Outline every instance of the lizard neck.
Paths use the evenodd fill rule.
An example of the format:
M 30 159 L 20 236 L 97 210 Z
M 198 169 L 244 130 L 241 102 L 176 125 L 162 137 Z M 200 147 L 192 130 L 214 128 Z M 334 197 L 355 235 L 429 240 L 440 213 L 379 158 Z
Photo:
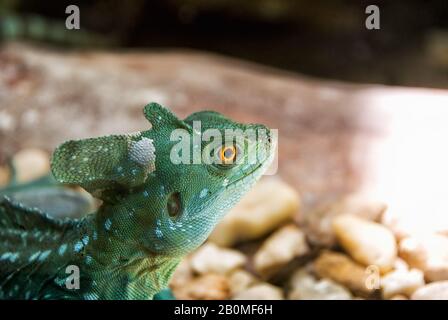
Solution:
M 117 219 L 117 215 L 129 215 L 124 205 L 103 205 L 96 214 L 90 216 L 83 234 L 87 235 L 91 240 L 86 247 L 86 256 L 90 256 L 93 262 L 88 267 L 94 285 L 92 289 L 95 295 L 102 299 L 150 299 L 161 290 L 166 288 L 171 277 L 182 257 L 164 256 L 147 250 L 140 241 L 138 232 L 131 238 L 124 236 L 131 230 L 138 230 L 129 219 Z

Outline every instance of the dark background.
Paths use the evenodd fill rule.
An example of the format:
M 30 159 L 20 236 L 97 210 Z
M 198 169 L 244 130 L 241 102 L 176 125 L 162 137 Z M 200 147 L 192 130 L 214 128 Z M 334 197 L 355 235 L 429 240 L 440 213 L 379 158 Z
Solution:
M 79 5 L 81 13 L 81 32 L 86 36 L 81 42 L 71 39 L 73 32 L 61 36 L 56 40 L 49 38 L 38 40 L 63 48 L 84 47 L 133 48 L 189 48 L 219 53 L 313 76 L 357 82 L 448 88 L 448 0 L 423 1 L 415 0 L 398 1 L 298 0 L 187 0 L 73 1 L 5 0 L 0 2 L 0 17 L 13 16 L 26 20 L 36 15 L 44 21 L 53 23 L 54 28 L 64 29 L 65 9 L 70 4 Z M 365 26 L 365 8 L 372 3 L 379 6 L 381 14 L 381 30 L 367 30 Z M 19 37 L 34 40 L 25 32 Z M 12 37 L 4 34 L 3 39 Z

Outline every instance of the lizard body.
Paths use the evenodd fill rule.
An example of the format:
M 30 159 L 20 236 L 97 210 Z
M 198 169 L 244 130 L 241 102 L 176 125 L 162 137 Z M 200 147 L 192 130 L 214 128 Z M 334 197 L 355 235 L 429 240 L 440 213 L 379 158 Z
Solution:
M 267 168 L 273 157 L 274 144 L 266 127 L 261 125 L 237 123 L 217 113 L 209 111 L 194 113 L 182 121 L 168 110 L 154 102 L 144 107 L 144 114 L 151 124 L 151 129 L 133 134 L 120 135 L 65 142 L 54 151 L 51 165 L 54 177 L 61 183 L 79 185 L 103 202 L 97 211 L 79 219 L 55 219 L 36 208 L 29 208 L 5 195 L 0 203 L 0 299 L 150 299 L 167 285 L 171 276 L 182 257 L 202 244 L 222 217 L 258 179 Z M 185 137 L 181 135 L 173 139 L 175 130 L 192 135 L 193 139 L 188 141 L 188 154 L 198 148 L 193 136 L 206 133 L 210 128 L 226 136 L 228 130 L 260 129 L 267 131 L 267 139 L 237 138 L 229 146 L 227 140 L 211 139 L 198 143 L 212 159 L 220 158 L 221 162 L 174 163 L 172 157 L 180 154 L 176 148 Z M 66 283 L 73 280 L 66 269 L 74 266 L 79 268 L 79 288 L 69 288 Z M 246 161 L 255 151 L 258 155 L 256 161 Z M 195 127 L 197 122 L 201 124 L 200 128 Z

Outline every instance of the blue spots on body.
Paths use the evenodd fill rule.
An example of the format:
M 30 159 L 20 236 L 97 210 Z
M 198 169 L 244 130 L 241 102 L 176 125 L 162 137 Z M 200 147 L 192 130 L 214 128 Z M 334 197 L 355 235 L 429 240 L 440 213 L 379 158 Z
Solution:
M 149 195 L 149 193 L 146 189 L 145 191 L 144 189 L 143 194 L 144 197 L 148 197 Z
M 104 224 L 104 228 L 107 230 L 110 230 L 111 228 L 112 222 L 109 218 L 107 219 L 106 220 Z
M 63 244 L 59 247 L 58 252 L 60 256 L 61 254 L 61 256 L 65 253 L 67 248 L 67 244 Z
M 158 226 L 155 230 L 156 237 L 160 239 L 163 238 L 163 233 L 159 227 Z
M 8 260 L 12 263 L 13 263 L 18 259 L 19 255 L 19 253 L 5 252 L 7 253 L 2 254 L 2 256 L 0 256 L 0 260 Z
M 205 189 L 201 190 L 199 197 L 199 198 L 203 199 L 202 198 L 206 197 L 208 193 L 208 189 L 204 188 Z
M 12 253 L 11 252 L 7 252 L 3 254 L 2 255 L 0 258 L 0 260 L 6 260 L 10 258 L 8 257 L 10 257 Z
M 38 251 L 36 252 L 30 256 L 29 261 L 30 262 L 34 261 L 41 253 L 41 251 Z
M 67 279 L 63 278 L 56 277 L 54 280 L 55 284 L 62 287 L 63 286 L 65 286 L 66 282 L 66 280 Z
M 74 251 L 76 252 L 80 252 L 82 249 L 84 245 L 83 244 L 81 241 L 78 241 L 74 246 Z
M 44 261 L 51 253 L 51 250 L 47 250 L 43 252 L 42 251 L 41 255 L 40 255 L 38 260 L 40 261 Z
M 83 244 L 86 245 L 88 244 L 89 240 L 89 236 L 87 235 L 85 235 L 82 239 Z
M 11 256 L 9 257 L 9 261 L 13 263 L 18 259 L 19 255 L 19 253 L 18 252 L 11 254 Z

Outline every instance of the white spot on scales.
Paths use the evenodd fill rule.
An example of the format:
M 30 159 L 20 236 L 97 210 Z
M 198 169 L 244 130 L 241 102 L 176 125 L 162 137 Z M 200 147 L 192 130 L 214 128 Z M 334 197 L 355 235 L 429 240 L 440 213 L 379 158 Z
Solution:
M 203 191 L 202 189 L 199 195 L 199 199 L 200 197 L 201 199 L 207 196 L 208 192 L 208 189 L 204 188 Z

